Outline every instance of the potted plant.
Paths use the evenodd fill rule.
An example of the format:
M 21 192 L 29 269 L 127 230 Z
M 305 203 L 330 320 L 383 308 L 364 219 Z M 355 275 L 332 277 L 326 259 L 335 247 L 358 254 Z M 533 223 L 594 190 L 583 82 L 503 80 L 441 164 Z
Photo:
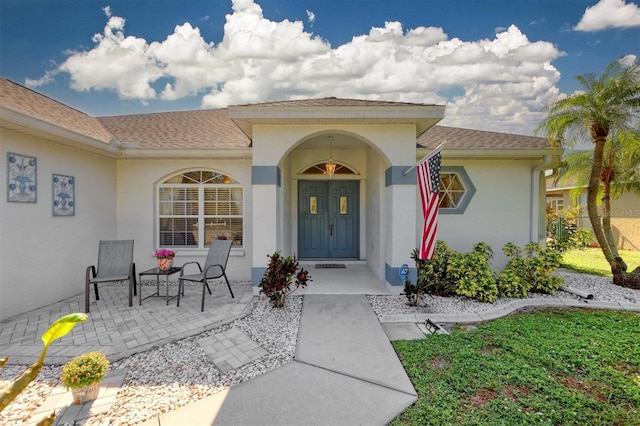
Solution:
M 272 255 L 268 256 L 270 260 L 268 267 L 259 285 L 261 293 L 265 294 L 271 301 L 274 307 L 282 307 L 285 305 L 287 296 L 300 287 L 306 287 L 308 281 L 311 281 L 311 277 L 308 272 L 304 268 L 300 266 L 295 256 L 282 257 L 278 250 Z M 291 284 L 296 285 L 292 291 Z
M 158 265 L 159 269 L 164 270 L 168 270 L 173 266 L 173 262 L 175 254 L 175 252 L 171 250 L 165 249 L 160 249 L 155 251 L 155 256 L 158 261 Z
M 75 357 L 64 365 L 62 370 L 61 381 L 67 389 L 71 389 L 74 402 L 80 404 L 97 398 L 99 390 L 99 383 L 103 378 L 109 367 L 109 362 L 103 353 L 97 352 L 90 352 Z

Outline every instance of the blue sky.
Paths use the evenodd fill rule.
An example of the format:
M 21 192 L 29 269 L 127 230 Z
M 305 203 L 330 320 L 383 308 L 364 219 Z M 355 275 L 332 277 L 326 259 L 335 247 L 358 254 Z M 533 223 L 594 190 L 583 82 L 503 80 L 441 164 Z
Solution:
M 573 77 L 578 74 L 601 73 L 609 63 L 622 57 L 631 62 L 640 55 L 640 7 L 637 1 L 623 0 L 484 0 L 296 0 L 282 1 L 260 0 L 0 0 L 0 75 L 95 116 L 220 107 L 275 100 L 326 97 L 377 99 L 447 105 L 445 125 L 532 135 L 541 118 L 541 107 L 578 88 Z

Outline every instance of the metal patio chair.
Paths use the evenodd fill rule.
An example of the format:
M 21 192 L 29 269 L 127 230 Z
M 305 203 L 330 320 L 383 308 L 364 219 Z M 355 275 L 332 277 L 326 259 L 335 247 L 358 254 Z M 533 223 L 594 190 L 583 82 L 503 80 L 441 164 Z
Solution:
M 209 286 L 207 280 L 220 278 L 224 278 L 232 298 L 235 298 L 226 275 L 226 267 L 232 243 L 232 240 L 213 240 L 210 246 L 208 254 L 203 268 L 198 262 L 188 262 L 183 265 L 179 279 L 179 283 L 177 305 L 179 308 L 181 295 L 184 295 L 184 281 L 198 282 L 202 283 L 202 294 L 201 311 L 204 311 L 205 289 L 212 294 Z M 196 274 L 184 275 L 185 267 L 190 264 L 196 264 L 201 272 Z
M 85 299 L 85 312 L 89 314 L 90 306 L 90 285 L 93 283 L 96 301 L 99 300 L 98 284 L 108 282 L 129 281 L 129 307 L 132 307 L 132 295 L 137 294 L 136 283 L 135 263 L 133 261 L 133 252 L 134 240 L 108 240 L 106 241 L 100 241 L 97 266 L 89 266 L 86 270 Z

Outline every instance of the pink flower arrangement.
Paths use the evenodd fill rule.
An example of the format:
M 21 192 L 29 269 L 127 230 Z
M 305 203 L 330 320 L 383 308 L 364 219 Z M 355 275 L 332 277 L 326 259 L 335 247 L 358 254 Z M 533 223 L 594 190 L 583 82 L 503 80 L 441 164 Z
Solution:
M 175 255 L 175 252 L 171 250 L 165 249 L 160 249 L 155 251 L 155 257 L 159 259 L 173 259 Z

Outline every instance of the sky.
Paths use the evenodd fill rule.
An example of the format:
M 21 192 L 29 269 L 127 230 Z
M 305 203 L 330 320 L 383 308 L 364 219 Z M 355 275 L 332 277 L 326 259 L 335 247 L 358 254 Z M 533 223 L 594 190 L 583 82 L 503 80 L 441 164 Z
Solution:
M 103 116 L 224 107 L 278 100 L 332 97 L 446 105 L 444 125 L 519 134 L 532 135 L 543 117 L 542 107 L 581 88 L 574 77 L 590 73 L 600 74 L 616 59 L 627 65 L 640 57 L 640 2 L 626 0 L 185 0 L 0 0 L 0 75 L 93 116 Z

